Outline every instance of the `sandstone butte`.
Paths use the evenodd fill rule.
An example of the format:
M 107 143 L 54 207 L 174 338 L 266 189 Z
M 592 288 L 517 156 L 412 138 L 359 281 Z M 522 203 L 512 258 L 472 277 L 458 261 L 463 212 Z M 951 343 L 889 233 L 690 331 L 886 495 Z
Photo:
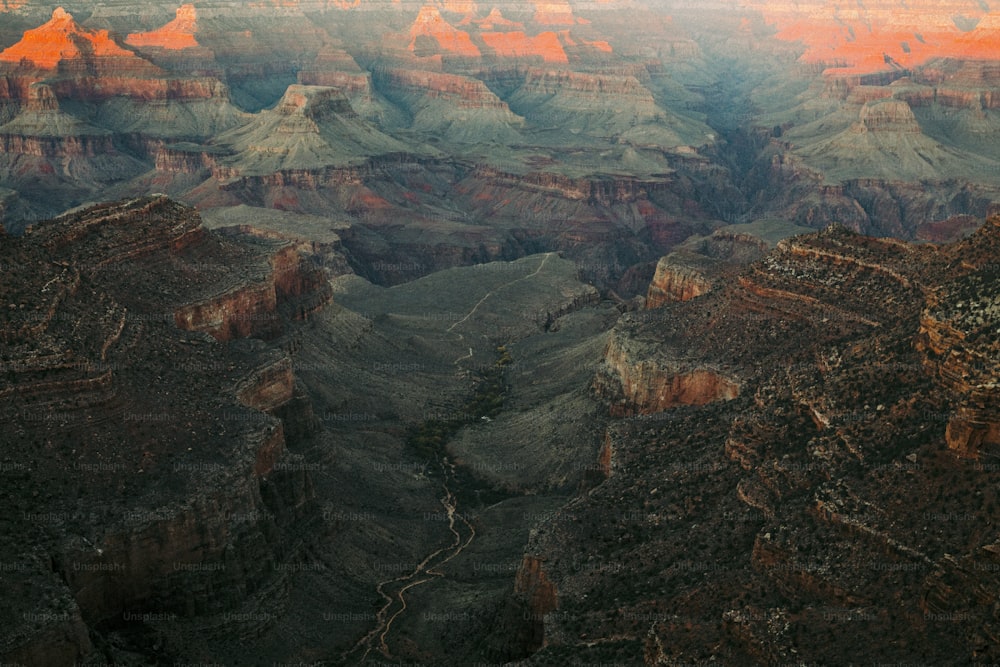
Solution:
M 111 39 L 107 30 L 90 30 L 80 27 L 70 14 L 60 7 L 55 9 L 50 20 L 41 26 L 25 32 L 22 40 L 0 53 L 0 61 L 18 63 L 27 60 L 37 67 L 45 69 L 55 69 L 61 61 L 81 59 L 92 57 L 111 57 L 136 58 L 135 54 L 122 48 Z
M 838 73 L 859 74 L 918 66 L 934 58 L 947 57 L 974 59 L 995 59 L 1000 38 L 1000 13 L 994 12 L 969 17 L 969 7 L 961 3 L 927 0 L 915 3 L 904 3 L 891 0 L 882 0 L 857 8 L 847 10 L 820 2 L 790 5 L 785 3 L 748 3 L 760 10 L 766 20 L 777 28 L 777 37 L 782 40 L 802 43 L 805 49 L 800 59 L 806 63 L 828 65 Z M 975 24 L 972 28 L 959 24 L 962 19 Z
M 156 47 L 173 50 L 179 50 L 198 46 L 195 36 L 198 30 L 196 8 L 190 4 L 184 4 L 177 9 L 175 19 L 156 30 L 143 33 L 130 33 L 126 39 L 127 44 L 137 47 Z
M 409 32 L 410 36 L 409 51 L 415 51 L 417 47 L 417 41 L 420 36 L 429 37 L 435 40 L 441 50 L 452 54 L 470 57 L 477 57 L 482 54 L 473 42 L 469 34 L 456 28 L 444 20 L 437 8 L 426 4 L 421 10 Z

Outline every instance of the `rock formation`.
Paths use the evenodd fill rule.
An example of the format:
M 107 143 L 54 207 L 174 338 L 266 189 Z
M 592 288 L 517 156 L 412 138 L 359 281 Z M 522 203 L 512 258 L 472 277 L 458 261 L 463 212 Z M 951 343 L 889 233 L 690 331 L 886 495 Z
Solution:
M 0 653 L 6 661 L 53 664 L 88 658 L 93 647 L 87 630 L 143 618 L 168 619 L 235 611 L 261 593 L 281 596 L 283 574 L 272 566 L 291 553 L 278 537 L 309 515 L 309 480 L 304 472 L 280 468 L 288 445 L 286 432 L 301 433 L 311 418 L 307 407 L 296 403 L 295 381 L 285 353 L 252 345 L 223 345 L 195 330 L 207 330 L 220 340 L 273 333 L 303 310 L 283 308 L 308 296 L 317 305 L 330 297 L 324 280 L 314 280 L 307 260 L 276 245 L 253 248 L 204 231 L 196 214 L 160 196 L 90 208 L 35 227 L 22 238 L 5 240 L 2 259 L 14 279 L 5 283 L 3 327 L 5 379 L 0 394 L 8 441 L 22 443 L 9 483 L 11 509 L 3 519 L 8 537 L 1 544 L 5 563 L 22 563 L 16 570 L 3 569 L 8 588 L 27 591 L 6 613 Z M 185 318 L 190 302 L 201 302 L 225 280 L 231 285 L 223 319 L 236 324 L 222 330 Z M 238 295 L 259 293 L 260 282 L 275 292 L 269 311 Z M 248 629 L 231 621 L 225 624 L 238 633 Z
M 18 64 L 25 62 L 35 67 L 48 70 L 55 69 L 60 63 L 92 59 L 96 62 L 103 62 L 107 59 L 118 59 L 127 62 L 135 60 L 135 55 L 119 46 L 110 36 L 107 31 L 95 31 L 84 29 L 75 22 L 71 14 L 59 7 L 54 10 L 50 20 L 38 28 L 25 32 L 21 41 L 0 52 L 0 61 Z
M 741 275 L 701 297 L 624 317 L 613 335 L 606 364 L 638 381 L 648 359 L 684 354 L 687 365 L 723 369 L 740 384 L 740 394 L 725 401 L 632 412 L 607 431 L 614 453 L 614 474 L 567 505 L 535 534 L 523 567 L 526 580 L 540 561 L 557 598 L 540 631 L 546 642 L 525 664 L 550 664 L 562 654 L 595 661 L 635 662 L 721 659 L 731 664 L 823 660 L 832 653 L 852 659 L 994 659 L 998 627 L 989 602 L 997 589 L 994 536 L 978 528 L 996 517 L 994 498 L 972 492 L 995 483 L 997 466 L 984 463 L 996 447 L 995 380 L 995 261 L 1000 230 L 994 217 L 969 239 L 946 247 L 918 246 L 859 236 L 839 227 L 785 241 Z M 601 368 L 595 385 L 605 393 L 607 369 Z M 905 639 L 905 645 L 885 646 L 885 635 Z M 607 394 L 614 412 L 618 395 Z
M 174 50 L 194 48 L 199 46 L 195 35 L 198 31 L 197 12 L 194 5 L 186 4 L 176 9 L 176 19 L 153 31 L 142 33 L 131 33 L 125 40 L 127 44 L 141 49 L 151 47 Z
M 253 122 L 218 136 L 216 143 L 234 155 L 220 162 L 219 177 L 224 179 L 239 175 L 261 176 L 281 172 L 298 172 L 362 164 L 367 158 L 377 155 L 406 152 L 407 148 L 403 143 L 381 133 L 358 118 L 344 95 L 333 88 L 294 85 L 289 87 L 276 109 L 259 113 Z
M 885 0 L 850 9 L 842 8 L 819 2 L 795 3 L 746 3 L 760 10 L 766 19 L 777 27 L 779 39 L 803 42 L 806 48 L 802 58 L 806 62 L 820 63 L 846 71 L 859 72 L 884 71 L 915 66 L 939 56 L 959 56 L 988 59 L 994 57 L 989 46 L 996 33 L 997 14 L 986 5 L 961 2 L 900 2 L 896 0 Z
M 568 63 L 568 57 L 556 33 L 549 31 L 543 32 L 531 37 L 520 31 L 508 31 L 506 32 L 483 32 L 481 36 L 484 41 L 496 56 L 504 58 L 514 58 L 539 59 L 545 62 L 558 63 Z
M 410 41 L 408 45 L 409 51 L 417 51 L 421 46 L 421 41 L 430 41 L 434 43 L 434 51 L 447 53 L 453 55 L 468 57 L 480 57 L 480 51 L 472 41 L 469 34 L 456 28 L 444 20 L 437 8 L 430 5 L 422 7 L 409 32 Z

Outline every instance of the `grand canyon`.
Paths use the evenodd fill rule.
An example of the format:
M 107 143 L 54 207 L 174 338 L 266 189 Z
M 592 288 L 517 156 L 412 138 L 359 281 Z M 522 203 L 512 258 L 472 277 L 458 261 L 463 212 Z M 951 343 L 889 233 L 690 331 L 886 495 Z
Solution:
M 1000 409 L 1000 10 L 988 0 L 757 1 L 537 0 L 275 0 L 159 2 L 0 0 L 0 614 L 0 667 L 195 665 L 513 665 L 988 665 L 1000 662 Z

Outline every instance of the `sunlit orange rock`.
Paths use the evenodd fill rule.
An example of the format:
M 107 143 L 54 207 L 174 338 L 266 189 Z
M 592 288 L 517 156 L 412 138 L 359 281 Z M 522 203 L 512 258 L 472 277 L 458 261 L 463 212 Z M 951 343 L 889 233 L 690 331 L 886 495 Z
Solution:
M 71 15 L 60 7 L 55 9 L 50 20 L 41 26 L 25 32 L 22 40 L 0 53 L 0 61 L 18 63 L 26 60 L 38 68 L 53 69 L 62 61 L 69 61 L 92 57 L 111 57 L 136 58 L 135 54 L 122 48 L 111 39 L 107 30 L 94 31 L 83 28 L 76 23 Z
M 1000 60 L 1000 14 L 991 14 L 980 20 L 975 29 L 958 37 L 954 43 L 954 55 L 972 59 L 995 60 Z
M 568 63 L 568 58 L 557 34 L 553 32 L 545 32 L 533 37 L 528 37 L 524 32 L 518 31 L 511 32 L 493 32 L 481 34 L 482 39 L 494 52 L 497 56 L 515 58 L 540 58 L 546 62 L 559 63 Z
M 936 58 L 951 57 L 991 60 L 1000 60 L 1000 12 L 990 9 L 984 4 L 928 1 L 907 3 L 891 0 L 876 0 L 851 8 L 817 1 L 811 2 L 752 2 L 747 4 L 759 10 L 768 22 L 777 28 L 776 38 L 791 42 L 801 42 L 805 48 L 801 58 L 802 62 L 825 65 L 838 74 L 860 74 L 916 67 Z
M 416 51 L 418 46 L 418 39 L 424 37 L 434 39 L 441 51 L 457 55 L 472 57 L 477 57 L 481 55 L 477 46 L 473 43 L 469 34 L 456 28 L 447 22 L 436 7 L 428 5 L 422 8 L 410 31 L 410 42 L 408 47 L 410 51 Z
M 156 47 L 174 50 L 198 47 L 195 35 L 198 29 L 196 8 L 192 5 L 186 4 L 177 9 L 175 19 L 158 29 L 150 32 L 129 34 L 126 40 L 127 44 L 137 47 Z

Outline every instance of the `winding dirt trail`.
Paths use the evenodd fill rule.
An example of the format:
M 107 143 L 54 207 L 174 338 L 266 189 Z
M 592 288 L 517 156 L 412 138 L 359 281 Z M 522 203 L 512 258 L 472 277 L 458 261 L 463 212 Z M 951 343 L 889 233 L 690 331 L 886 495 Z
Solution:
M 455 478 L 455 466 L 443 457 L 439 463 L 445 480 L 441 484 L 444 494 L 439 500 L 448 517 L 448 527 L 453 537 L 451 544 L 437 549 L 429 554 L 409 573 L 379 582 L 375 589 L 385 602 L 376 615 L 375 627 L 342 656 L 345 660 L 353 654 L 363 650 L 360 661 L 364 662 L 372 651 L 376 650 L 388 659 L 392 657 L 387 640 L 393 624 L 408 609 L 405 594 L 413 588 L 445 576 L 439 568 L 455 558 L 473 541 L 476 535 L 475 527 L 458 511 L 456 497 L 449 487 Z M 450 325 L 445 332 L 457 334 L 459 341 L 464 341 L 464 335 L 453 330 L 471 318 L 485 302 L 499 292 L 517 283 L 538 276 L 554 253 L 548 252 L 533 272 L 489 290 L 469 311 L 464 317 Z M 455 365 L 474 356 L 472 346 L 467 354 L 454 360 Z M 459 529 L 463 526 L 468 535 L 464 539 Z
M 555 253 L 549 252 L 544 257 L 537 268 L 530 274 L 503 284 L 491 290 L 484 295 L 462 319 L 455 322 L 446 329 L 450 333 L 454 328 L 468 320 L 478 309 L 483 303 L 497 292 L 517 283 L 535 276 L 542 270 L 549 259 Z
M 555 253 L 547 252 L 536 269 L 532 273 L 503 284 L 488 291 L 472 308 L 462 319 L 455 322 L 445 330 L 450 333 L 458 326 L 466 321 L 475 314 L 479 307 L 498 292 L 524 280 L 534 277 L 540 273 L 549 259 Z M 463 356 L 455 359 L 453 363 L 458 364 L 459 362 L 473 357 L 473 350 L 470 346 L 468 355 Z M 458 337 L 459 341 L 464 341 L 464 336 L 460 333 L 455 333 Z
M 439 463 L 446 480 L 441 483 L 444 494 L 439 500 L 448 515 L 448 527 L 453 536 L 452 543 L 429 553 L 410 573 L 380 582 L 375 589 L 386 602 L 377 614 L 375 627 L 358 642 L 344 657 L 363 649 L 360 661 L 366 660 L 371 651 L 376 649 L 386 658 L 392 657 L 387 641 L 393 622 L 407 610 L 405 594 L 408 590 L 438 578 L 443 578 L 446 574 L 438 569 L 459 555 L 474 539 L 476 535 L 475 529 L 469 521 L 457 511 L 457 499 L 447 485 L 454 479 L 454 467 L 446 458 Z M 467 531 L 467 535 L 464 539 L 456 524 L 461 524 Z M 391 594 L 386 592 L 386 588 L 393 588 L 395 584 L 403 584 Z

